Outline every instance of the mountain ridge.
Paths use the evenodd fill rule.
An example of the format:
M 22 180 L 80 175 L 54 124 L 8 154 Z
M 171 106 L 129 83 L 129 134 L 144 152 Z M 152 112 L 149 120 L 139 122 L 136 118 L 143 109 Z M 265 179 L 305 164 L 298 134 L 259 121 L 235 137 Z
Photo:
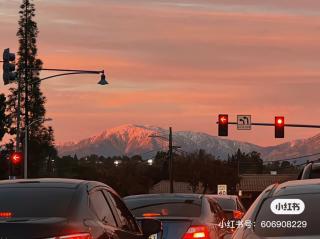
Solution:
M 100 134 L 74 142 L 68 142 L 57 146 L 60 156 L 77 154 L 78 158 L 92 154 L 108 157 L 125 155 L 130 156 L 137 154 L 142 154 L 143 158 L 152 157 L 151 153 L 146 152 L 161 150 L 166 150 L 168 144 L 159 138 L 151 138 L 150 135 L 162 135 L 167 138 L 168 130 L 152 125 L 146 125 L 127 124 L 104 130 Z M 313 153 L 317 148 L 320 142 L 320 134 L 314 136 L 306 139 L 300 139 L 291 141 L 277 145 L 265 147 L 246 142 L 234 140 L 225 139 L 202 132 L 184 131 L 176 131 L 173 136 L 174 144 L 181 146 L 181 149 L 187 152 L 191 152 L 202 149 L 222 159 L 226 159 L 230 155 L 234 154 L 239 149 L 245 152 L 255 151 L 260 152 L 265 160 L 273 160 L 280 159 Z

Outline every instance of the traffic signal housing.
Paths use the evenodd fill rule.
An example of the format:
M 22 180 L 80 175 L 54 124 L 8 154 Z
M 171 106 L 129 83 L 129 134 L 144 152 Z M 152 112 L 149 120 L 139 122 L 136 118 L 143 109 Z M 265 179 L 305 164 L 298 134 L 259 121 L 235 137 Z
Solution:
M 22 152 L 12 152 L 9 157 L 10 165 L 10 176 L 18 177 L 22 177 L 23 169 L 23 156 Z
M 220 114 L 218 117 L 218 135 L 221 136 L 228 136 L 228 115 L 226 114 Z
M 284 138 L 284 130 L 285 124 L 284 117 L 282 116 L 276 116 L 275 119 L 275 138 Z
M 4 50 L 3 55 L 3 79 L 5 86 L 15 80 L 16 80 L 17 74 L 15 71 L 15 65 L 14 61 L 15 59 L 15 55 L 14 53 L 10 53 L 10 49 L 8 48 Z

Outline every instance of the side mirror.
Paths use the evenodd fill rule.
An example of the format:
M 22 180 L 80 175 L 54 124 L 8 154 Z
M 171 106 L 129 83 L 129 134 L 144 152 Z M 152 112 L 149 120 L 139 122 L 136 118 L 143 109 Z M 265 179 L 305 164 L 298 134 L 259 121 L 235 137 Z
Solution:
M 162 231 L 162 223 L 158 220 L 145 218 L 141 220 L 141 225 L 142 231 L 144 235 L 144 236 L 148 237 L 154 234 L 156 234 Z

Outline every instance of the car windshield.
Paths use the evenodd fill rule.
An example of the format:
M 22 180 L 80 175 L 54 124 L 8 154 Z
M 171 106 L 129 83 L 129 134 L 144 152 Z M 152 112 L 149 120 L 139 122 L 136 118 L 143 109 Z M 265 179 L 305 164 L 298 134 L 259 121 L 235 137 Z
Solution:
M 236 210 L 236 205 L 234 200 L 225 198 L 216 198 L 216 201 L 217 199 L 219 205 L 221 206 L 223 210 Z
M 298 236 L 316 235 L 320 235 L 319 219 L 320 211 L 319 203 L 320 199 L 320 194 L 307 194 L 303 195 L 294 195 L 277 197 L 269 198 L 263 202 L 261 208 L 255 221 L 255 231 L 259 236 L 264 237 Z M 298 209 L 302 209 L 302 205 L 295 205 L 292 199 L 300 199 L 304 203 L 305 207 L 304 211 L 300 214 L 296 215 L 283 215 L 276 214 L 272 211 L 271 207 L 271 203 L 277 199 L 285 199 L 281 201 L 276 201 L 275 209 L 280 209 L 285 212 L 289 213 Z
M 147 198 L 143 199 L 133 200 L 135 199 L 125 200 L 126 203 L 136 217 L 199 217 L 201 213 L 201 199 L 152 199 Z
M 74 189 L 66 188 L 40 188 L 25 187 L 21 188 L 0 188 L 0 215 L 4 213 L 10 213 L 10 217 L 15 217 L 13 218 L 22 217 L 65 217 L 70 208 L 71 201 L 74 193 Z M 6 217 L 0 218 L 0 220 Z

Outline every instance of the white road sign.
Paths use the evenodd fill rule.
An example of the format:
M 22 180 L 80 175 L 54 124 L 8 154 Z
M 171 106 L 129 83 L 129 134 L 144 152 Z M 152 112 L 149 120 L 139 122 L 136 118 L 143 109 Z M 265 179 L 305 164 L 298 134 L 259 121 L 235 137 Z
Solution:
M 217 191 L 218 195 L 227 195 L 227 185 L 217 185 Z
M 237 118 L 237 129 L 240 130 L 251 130 L 251 115 L 238 115 Z

